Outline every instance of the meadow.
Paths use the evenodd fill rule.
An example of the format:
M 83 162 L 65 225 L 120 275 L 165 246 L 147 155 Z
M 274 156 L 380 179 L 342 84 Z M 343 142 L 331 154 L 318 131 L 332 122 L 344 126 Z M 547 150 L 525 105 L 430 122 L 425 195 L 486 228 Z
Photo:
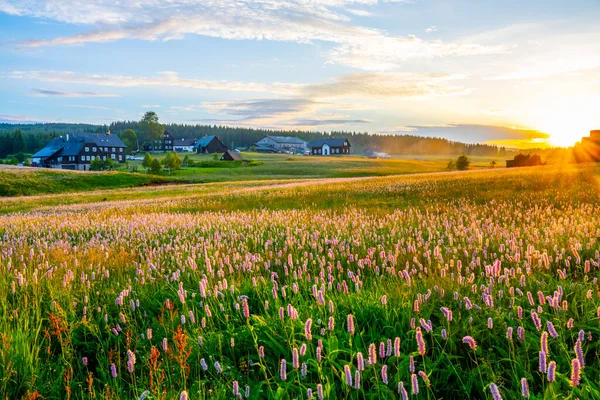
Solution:
M 598 282 L 600 255 L 600 168 L 594 164 L 390 176 L 277 179 L 109 190 L 1 199 L 0 204 L 0 323 L 0 393 L 2 398 L 202 399 L 261 398 L 295 399 L 466 398 L 514 399 L 519 398 L 600 399 L 600 293 Z

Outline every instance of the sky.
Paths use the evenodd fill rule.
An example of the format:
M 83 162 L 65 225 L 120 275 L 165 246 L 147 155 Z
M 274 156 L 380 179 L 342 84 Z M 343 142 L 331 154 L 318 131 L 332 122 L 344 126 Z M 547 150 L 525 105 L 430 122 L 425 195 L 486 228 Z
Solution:
M 145 111 L 154 110 L 164 123 L 217 124 L 275 129 L 338 130 L 431 136 L 472 143 L 490 143 L 521 148 L 571 145 L 600 125 L 600 0 L 157 0 L 0 0 L 0 122 L 73 122 L 107 124 L 117 120 L 139 120 Z

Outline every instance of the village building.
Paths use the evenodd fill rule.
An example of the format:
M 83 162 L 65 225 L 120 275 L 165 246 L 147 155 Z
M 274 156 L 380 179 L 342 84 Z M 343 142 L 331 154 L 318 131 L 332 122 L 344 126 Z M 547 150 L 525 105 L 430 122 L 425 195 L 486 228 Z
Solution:
M 309 143 L 310 153 L 312 155 L 332 156 L 333 155 L 346 155 L 350 154 L 350 150 L 351 146 L 347 138 L 328 138 L 326 139 L 320 139 L 314 140 Z
M 256 151 L 262 153 L 285 153 L 304 154 L 307 150 L 307 142 L 297 137 L 279 136 L 265 136 L 253 145 Z
M 174 139 L 173 142 L 173 150 L 176 152 L 194 152 L 194 148 L 198 140 L 193 138 L 189 139 L 179 138 L 181 139 Z
M 210 136 L 205 136 L 198 140 L 194 147 L 195 151 L 199 154 L 203 154 L 222 153 L 228 150 L 228 147 L 216 136 L 212 135 Z
M 159 152 L 173 152 L 173 139 L 169 133 L 165 131 L 162 138 L 156 139 L 149 142 L 145 142 L 142 147 L 144 151 Z
M 45 147 L 33 155 L 31 159 L 32 165 L 47 168 L 65 169 L 86 171 L 90 169 L 90 164 L 96 157 L 105 161 L 109 159 L 122 163 L 125 163 L 125 152 L 126 146 L 118 136 L 107 133 L 79 133 L 75 134 L 69 134 L 64 137 L 53 138 Z
M 226 150 L 220 159 L 222 161 L 242 161 L 243 159 L 241 155 L 238 152 L 230 150 Z

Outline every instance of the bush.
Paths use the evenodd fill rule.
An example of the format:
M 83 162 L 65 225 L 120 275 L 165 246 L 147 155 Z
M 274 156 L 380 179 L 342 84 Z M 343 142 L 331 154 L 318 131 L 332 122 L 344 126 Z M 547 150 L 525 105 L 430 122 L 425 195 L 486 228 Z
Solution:
M 157 159 L 152 159 L 150 169 L 152 172 L 153 173 L 159 173 L 161 169 L 161 164 L 159 160 Z
M 466 170 L 469 168 L 470 162 L 469 158 L 465 155 L 461 155 L 457 158 L 456 163 L 456 168 L 459 170 Z

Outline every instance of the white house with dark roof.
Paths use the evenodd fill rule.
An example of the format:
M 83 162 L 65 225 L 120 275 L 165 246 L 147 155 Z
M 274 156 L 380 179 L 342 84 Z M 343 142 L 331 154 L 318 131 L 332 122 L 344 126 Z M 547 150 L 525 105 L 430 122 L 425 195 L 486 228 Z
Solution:
M 350 154 L 350 150 L 351 146 L 347 138 L 327 138 L 325 139 L 318 139 L 314 140 L 309 143 L 310 153 L 312 155 L 332 156 L 337 155 L 346 155 Z
M 91 162 L 97 157 L 102 160 L 111 159 L 121 163 L 125 162 L 125 152 L 126 146 L 118 136 L 104 133 L 76 133 L 52 139 L 44 148 L 32 155 L 31 161 L 33 166 L 37 166 L 51 168 L 77 170 L 89 170 Z
M 304 154 L 307 149 L 307 142 L 297 137 L 279 136 L 266 136 L 254 144 L 256 150 L 260 152 L 283 153 L 289 152 L 296 153 L 300 153 Z

